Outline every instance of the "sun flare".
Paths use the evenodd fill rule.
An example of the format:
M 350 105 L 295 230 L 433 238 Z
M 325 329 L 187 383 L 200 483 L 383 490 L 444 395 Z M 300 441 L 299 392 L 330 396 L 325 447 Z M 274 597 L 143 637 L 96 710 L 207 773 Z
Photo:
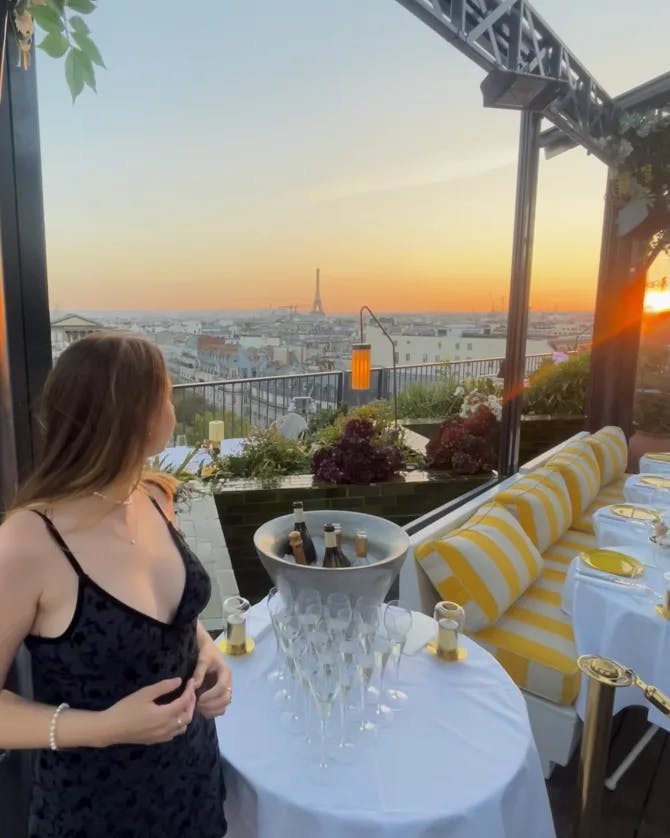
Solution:
M 658 313 L 666 311 L 670 311 L 670 288 L 648 288 L 645 294 L 644 303 L 645 310 L 654 313 Z

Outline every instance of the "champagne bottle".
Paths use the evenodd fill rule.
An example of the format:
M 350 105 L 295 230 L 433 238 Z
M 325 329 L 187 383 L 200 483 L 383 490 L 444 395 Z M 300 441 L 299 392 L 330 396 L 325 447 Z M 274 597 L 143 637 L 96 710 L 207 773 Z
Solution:
M 323 561 L 323 568 L 337 568 L 338 566 L 337 562 L 338 558 L 335 530 L 333 524 L 326 524 L 324 527 L 324 535 L 325 549 Z
M 296 564 L 303 565 L 307 564 L 302 537 L 299 531 L 295 530 L 289 533 L 289 544 L 291 552 L 293 555 Z
M 330 524 L 325 524 L 324 529 L 325 552 L 324 555 L 323 566 L 330 568 L 343 568 L 350 567 L 351 563 L 338 545 L 337 540 L 337 536 L 336 525 Z
M 302 501 L 293 503 L 294 511 L 294 522 L 293 531 L 299 532 L 302 542 L 306 563 L 311 565 L 316 563 L 316 551 L 312 539 L 305 523 L 303 505 Z M 286 552 L 293 555 L 293 551 L 289 540 L 287 547 Z

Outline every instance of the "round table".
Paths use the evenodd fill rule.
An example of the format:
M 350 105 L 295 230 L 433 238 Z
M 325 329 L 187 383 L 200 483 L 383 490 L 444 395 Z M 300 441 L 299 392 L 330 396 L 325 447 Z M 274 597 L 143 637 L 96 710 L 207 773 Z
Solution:
M 577 557 L 570 566 L 563 594 L 563 609 L 572 616 L 577 655 L 595 654 L 614 659 L 637 672 L 641 678 L 670 695 L 670 622 L 656 613 L 655 604 L 661 602 L 649 591 L 608 581 L 594 571 L 584 568 Z M 644 575 L 630 582 L 648 586 L 662 594 L 665 588 L 663 574 L 670 570 L 670 550 L 655 548 L 647 542 L 631 540 L 627 543 L 620 541 L 616 549 L 645 563 Z M 646 701 L 642 692 L 634 686 L 615 690 L 614 714 L 626 706 L 639 705 L 647 709 L 649 722 L 670 731 L 670 718 L 663 715 Z M 584 719 L 586 697 L 586 677 L 577 701 L 577 712 Z
M 667 509 L 670 505 L 670 475 L 647 473 L 642 473 L 629 476 L 624 485 L 624 497 L 627 502 L 639 504 L 646 504 Z
M 334 762 L 324 772 L 318 768 L 317 751 L 283 729 L 266 675 L 274 665 L 275 644 L 263 602 L 250 611 L 249 633 L 257 638 L 256 649 L 246 658 L 228 658 L 234 674 L 235 703 L 217 723 L 220 748 L 226 763 L 228 838 L 341 838 L 346 835 L 369 838 L 517 838 L 521 835 L 550 838 L 555 835 L 547 794 L 523 696 L 497 662 L 471 640 L 463 639 L 469 656 L 465 662 L 444 664 L 418 645 L 416 653 L 402 658 L 401 677 L 410 696 L 410 705 L 368 745 L 358 745 L 346 762 Z
M 643 455 L 640 459 L 639 470 L 641 473 L 666 475 L 670 477 L 670 453 L 651 453 Z
M 654 523 L 641 517 L 623 517 L 616 512 L 621 508 L 622 504 L 613 504 L 599 508 L 593 514 L 593 526 L 598 546 L 605 548 L 613 548 L 622 544 L 637 543 L 646 544 L 649 538 L 654 532 Z M 656 507 L 646 504 L 635 504 L 638 510 L 645 510 L 657 514 L 661 511 Z

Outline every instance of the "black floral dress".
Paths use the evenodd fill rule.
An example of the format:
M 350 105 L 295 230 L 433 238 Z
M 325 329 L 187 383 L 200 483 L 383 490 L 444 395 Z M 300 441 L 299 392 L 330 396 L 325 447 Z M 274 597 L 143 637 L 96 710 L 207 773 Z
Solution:
M 29 838 L 221 838 L 226 832 L 223 804 L 225 793 L 221 761 L 214 722 L 196 713 L 185 734 L 167 743 L 148 746 L 118 745 L 105 748 L 82 748 L 52 751 L 47 749 L 36 752 L 29 826 Z M 48 530 L 78 575 L 78 599 L 71 624 L 58 639 L 30 635 L 25 641 L 31 653 L 35 701 L 56 705 L 65 702 L 75 709 L 103 710 L 137 689 L 167 678 L 182 677 L 184 685 L 194 672 L 198 655 L 196 620 L 210 597 L 210 582 L 205 570 L 169 521 L 165 520 L 185 565 L 186 579 L 182 598 L 172 622 L 166 624 L 128 606 L 97 585 L 84 572 L 51 521 L 42 515 Z M 178 696 L 183 688 L 160 700 L 167 703 Z

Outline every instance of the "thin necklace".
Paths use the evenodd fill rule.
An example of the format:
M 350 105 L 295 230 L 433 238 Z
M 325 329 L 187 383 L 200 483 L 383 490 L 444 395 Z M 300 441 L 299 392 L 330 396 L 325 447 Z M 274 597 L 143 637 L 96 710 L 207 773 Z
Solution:
M 98 491 L 93 491 L 92 495 L 109 502 L 113 503 L 117 506 L 130 506 L 133 502 L 132 496 L 130 496 L 124 500 L 119 500 L 110 497 Z M 129 538 L 126 536 L 123 540 L 127 539 L 131 545 L 136 546 L 136 537 Z
M 130 496 L 123 500 L 118 500 L 114 498 L 108 496 L 98 491 L 95 491 L 91 493 L 97 497 L 101 499 L 105 500 L 119 506 L 128 506 L 132 504 L 134 499 Z

